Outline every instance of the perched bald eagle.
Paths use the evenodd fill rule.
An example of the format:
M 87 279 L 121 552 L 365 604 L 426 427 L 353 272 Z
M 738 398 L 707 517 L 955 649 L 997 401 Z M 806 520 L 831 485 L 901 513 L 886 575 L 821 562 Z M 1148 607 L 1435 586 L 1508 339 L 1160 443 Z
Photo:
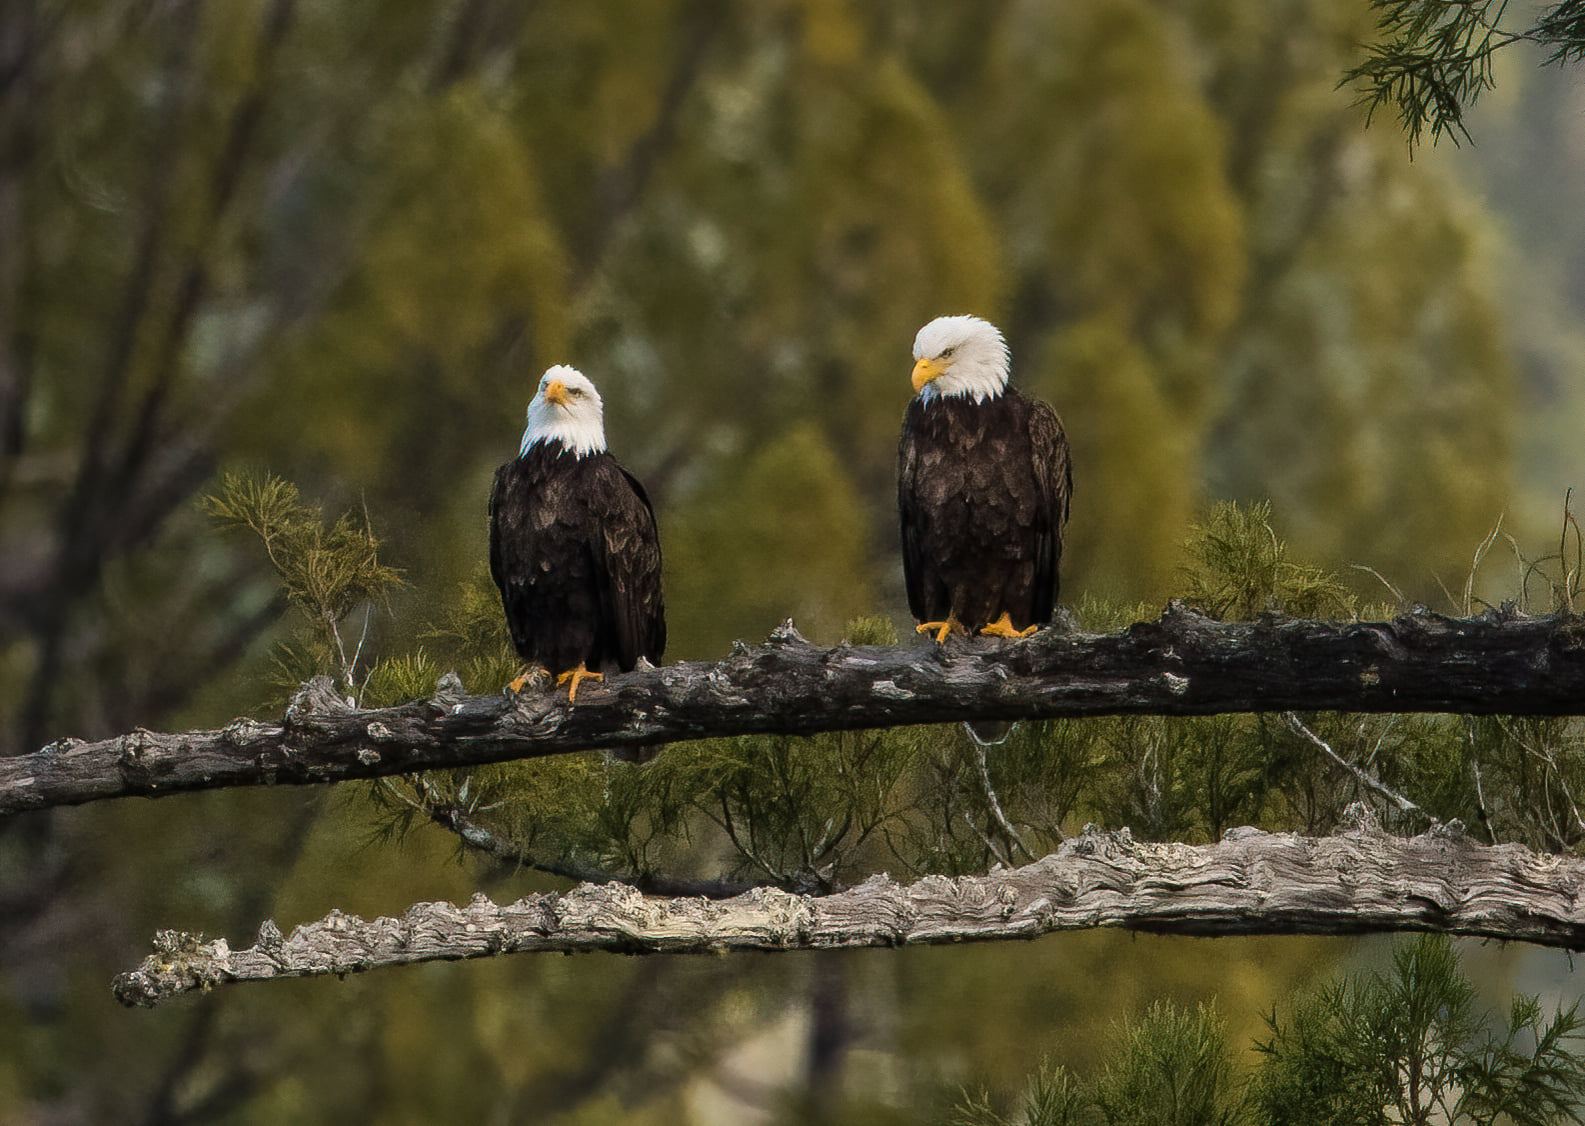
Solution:
M 644 487 L 606 451 L 601 398 L 592 383 L 574 368 L 558 365 L 546 371 L 529 406 L 518 457 L 497 469 L 490 504 L 490 562 L 515 650 L 529 666 L 508 688 L 518 692 L 538 664 L 562 683 L 571 682 L 567 699 L 572 702 L 582 679 L 602 679 L 606 669 L 631 670 L 641 657 L 658 664 L 666 642 L 658 529 Z
M 941 644 L 952 631 L 1024 638 L 1051 620 L 1059 589 L 1059 565 L 1071 491 L 1070 451 L 1059 417 L 1051 407 L 1009 388 L 1009 351 L 1000 332 L 994 325 L 974 316 L 946 316 L 927 323 L 915 337 L 912 381 L 916 394 L 906 412 L 899 445 L 898 496 L 907 596 L 920 633 L 931 632 Z

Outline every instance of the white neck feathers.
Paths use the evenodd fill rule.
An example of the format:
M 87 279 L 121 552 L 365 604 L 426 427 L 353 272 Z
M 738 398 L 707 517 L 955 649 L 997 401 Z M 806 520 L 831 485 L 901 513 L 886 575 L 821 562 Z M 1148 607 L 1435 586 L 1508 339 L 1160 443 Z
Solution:
M 927 403 L 937 398 L 968 397 L 973 399 L 976 403 L 999 396 L 1006 390 L 1007 377 L 995 378 L 980 372 L 962 370 L 955 365 L 954 370 L 925 386 L 919 394 L 920 399 Z
M 520 446 L 520 456 L 527 454 L 534 445 L 558 442 L 577 457 L 606 451 L 606 443 L 601 422 L 597 418 L 591 425 L 587 420 L 567 419 L 539 425 L 532 418 L 523 434 Z

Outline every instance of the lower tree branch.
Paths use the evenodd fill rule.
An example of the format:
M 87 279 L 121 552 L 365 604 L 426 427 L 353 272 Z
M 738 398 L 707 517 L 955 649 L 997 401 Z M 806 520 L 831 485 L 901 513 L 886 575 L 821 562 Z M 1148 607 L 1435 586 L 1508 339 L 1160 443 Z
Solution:
M 1574 715 L 1585 712 L 1585 618 L 1530 618 L 1495 611 L 1477 619 L 1452 619 L 1420 610 L 1388 622 L 1333 623 L 1273 618 L 1252 622 L 1217 622 L 1173 604 L 1160 619 L 1101 636 L 1053 626 L 1025 641 L 820 648 L 804 640 L 788 622 L 759 647 L 741 647 L 720 663 L 684 662 L 614 677 L 570 705 L 557 693 L 469 697 L 449 674 L 432 699 L 381 709 L 357 709 L 336 695 L 327 679 L 310 681 L 288 707 L 284 724 L 239 719 L 224 729 L 174 734 L 141 731 L 91 744 L 64 739 L 32 754 L 0 760 L 0 814 L 130 795 L 152 796 L 226 786 L 323 783 L 459 767 L 600 748 L 643 748 L 672 741 L 760 733 L 798 734 L 928 723 L 1129 714 L 1198 715 L 1227 712 L 1319 711 Z
M 880 874 L 849 890 L 821 897 L 761 888 L 728 900 L 649 898 L 623 885 L 581 885 L 564 894 L 537 894 L 501 907 L 480 894 L 463 908 L 447 903 L 417 903 L 401 917 L 366 920 L 336 911 L 285 936 L 267 920 L 254 946 L 233 951 L 225 941 L 165 930 L 156 935 L 153 955 L 113 984 L 122 1004 L 150 1006 L 186 992 L 237 982 L 359 972 L 384 967 L 535 951 L 646 954 L 900 946 L 1033 937 L 1056 931 L 1102 927 L 1199 936 L 1427 931 L 1585 950 L 1585 904 L 1579 896 L 1585 861 L 1535 853 L 1520 845 L 1480 845 L 1453 824 L 1408 839 L 1384 834 L 1362 806 L 1355 805 L 1346 831 L 1323 839 L 1234 828 L 1214 845 L 1136 843 L 1126 830 L 1108 834 L 1089 829 L 1038 862 L 981 876 L 930 876 L 904 886 Z

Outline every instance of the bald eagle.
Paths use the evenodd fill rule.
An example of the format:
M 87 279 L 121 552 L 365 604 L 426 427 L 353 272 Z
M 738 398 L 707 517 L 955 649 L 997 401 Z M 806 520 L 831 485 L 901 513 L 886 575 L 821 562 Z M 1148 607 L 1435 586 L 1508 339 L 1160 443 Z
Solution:
M 906 412 L 899 445 L 898 494 L 905 580 L 909 604 L 921 633 L 933 633 L 940 644 L 953 632 L 1023 638 L 1051 620 L 1059 589 L 1059 565 L 1071 491 L 1071 469 L 1067 439 L 1055 410 L 1008 387 L 1010 354 L 1000 331 L 973 315 L 936 318 L 920 330 L 914 343 L 913 398 Z
M 592 383 L 575 368 L 559 365 L 547 369 L 529 406 L 518 457 L 497 469 L 490 504 L 490 565 L 516 652 L 529 666 L 507 689 L 517 693 L 538 665 L 555 677 L 558 685 L 570 681 L 568 700 L 573 703 L 580 681 L 602 678 L 606 669 L 632 670 L 640 657 L 658 664 L 666 643 L 659 537 L 653 511 L 643 486 L 606 451 L 601 398 Z

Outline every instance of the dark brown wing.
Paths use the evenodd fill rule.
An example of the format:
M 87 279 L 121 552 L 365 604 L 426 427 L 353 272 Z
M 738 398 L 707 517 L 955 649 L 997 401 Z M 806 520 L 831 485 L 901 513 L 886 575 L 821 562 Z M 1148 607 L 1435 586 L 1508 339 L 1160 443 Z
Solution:
M 1060 565 L 1065 525 L 1068 520 L 1072 487 L 1069 446 L 1059 416 L 1047 403 L 1031 399 L 1028 426 L 1031 462 L 1038 498 L 1035 526 L 1035 573 L 1032 594 L 1033 621 L 1049 622 L 1060 591 Z
M 513 518 L 511 507 L 506 501 L 516 463 L 509 462 L 499 467 L 495 475 L 489 505 L 490 540 L 489 545 L 489 561 L 492 578 L 501 595 L 510 634 L 515 648 L 521 653 L 525 645 L 516 615 L 512 613 L 513 593 L 512 561 L 508 557 L 505 544 L 514 536 L 514 531 L 506 526 Z
M 503 465 L 498 468 L 494 477 L 488 508 L 489 532 L 489 562 L 492 579 L 499 590 L 504 590 L 504 565 L 501 546 L 502 536 L 499 524 L 500 517 L 499 508 L 504 488 L 504 477 L 508 467 Z
M 929 620 L 932 616 L 926 592 L 929 561 L 923 545 L 925 530 L 919 479 L 920 455 L 918 428 L 918 399 L 911 401 L 905 417 L 899 441 L 897 478 L 898 502 L 905 587 L 910 610 L 915 619 L 921 621 Z
M 610 629 L 609 642 L 613 651 L 606 654 L 623 670 L 631 669 L 641 657 L 656 665 L 661 661 L 667 640 L 662 582 L 662 558 L 657 525 L 643 484 L 611 458 L 608 471 L 602 472 L 599 485 L 607 504 L 601 524 L 601 550 L 596 561 L 602 575 L 602 616 Z

